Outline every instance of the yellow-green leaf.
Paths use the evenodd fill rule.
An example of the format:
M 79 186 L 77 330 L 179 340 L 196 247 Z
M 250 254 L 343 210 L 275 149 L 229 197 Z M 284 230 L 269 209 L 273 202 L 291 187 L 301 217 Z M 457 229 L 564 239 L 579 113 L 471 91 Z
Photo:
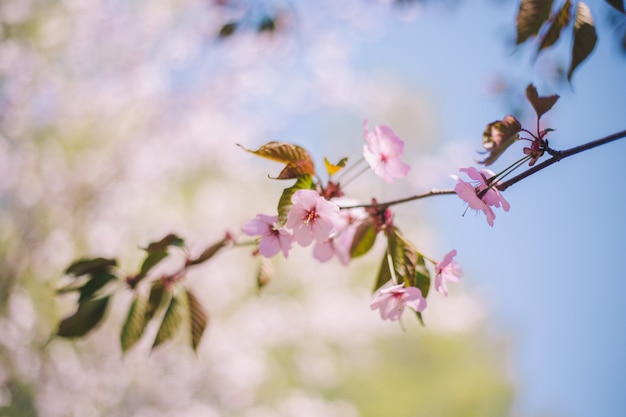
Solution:
M 189 290 L 186 291 L 188 304 L 191 335 L 191 344 L 194 351 L 196 351 L 208 322 L 208 317 L 205 310 L 195 295 Z
M 286 221 L 289 212 L 293 204 L 292 203 L 291 199 L 294 193 L 299 190 L 304 189 L 313 189 L 313 178 L 309 175 L 304 175 L 299 177 L 294 185 L 285 189 L 284 189 L 279 201 L 277 209 L 278 213 L 278 226 L 283 225 Z
M 377 235 L 373 220 L 370 217 L 358 225 L 353 238 L 350 251 L 351 258 L 355 258 L 363 255 L 370 251 L 376 240 Z
M 158 310 L 161 305 L 163 304 L 164 300 L 169 293 L 166 292 L 165 287 L 162 281 L 156 279 L 152 284 L 148 299 L 148 304 L 145 311 L 145 319 L 148 323 L 154 316 Z
M 126 352 L 139 341 L 143 334 L 147 323 L 146 318 L 147 301 L 145 297 L 140 294 L 136 294 L 131 304 L 125 321 L 123 325 L 120 337 L 122 351 Z
M 184 306 L 180 299 L 178 294 L 174 293 L 171 298 L 170 302 L 157 333 L 152 347 L 153 349 L 165 342 L 170 340 L 178 333 L 184 317 Z
M 574 71 L 590 54 L 593 50 L 597 41 L 597 35 L 595 29 L 594 22 L 589 8 L 585 3 L 581 2 L 578 4 L 575 22 L 574 25 L 574 38 L 572 50 L 571 64 L 567 76 L 569 82 Z
M 388 259 L 389 255 L 388 249 L 384 254 L 377 276 L 373 289 L 373 292 L 377 291 L 380 288 L 392 279 L 391 271 Z
M 333 164 L 329 162 L 329 161 L 325 156 L 324 161 L 325 167 L 330 177 L 336 173 L 346 166 L 346 164 L 348 159 L 347 157 L 342 158 L 337 164 Z

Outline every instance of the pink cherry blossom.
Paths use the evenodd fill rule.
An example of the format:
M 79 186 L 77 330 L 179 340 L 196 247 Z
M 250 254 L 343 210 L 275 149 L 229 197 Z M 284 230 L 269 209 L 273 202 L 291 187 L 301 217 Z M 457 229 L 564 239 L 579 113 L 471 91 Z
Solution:
M 260 254 L 266 257 L 271 257 L 275 255 L 281 250 L 287 259 L 288 253 L 292 246 L 292 235 L 283 228 L 275 228 L 279 217 L 262 214 L 258 214 L 255 218 L 245 223 L 242 227 L 243 232 L 250 236 L 260 236 L 260 240 L 258 246 L 258 250 Z
M 467 202 L 470 208 L 474 210 L 481 210 L 486 216 L 489 225 L 493 227 L 493 221 L 496 217 L 492 207 L 498 208 L 502 206 L 504 211 L 511 209 L 509 204 L 495 187 L 488 188 L 487 179 L 495 175 L 492 171 L 485 169 L 478 170 L 473 167 L 468 168 L 460 168 L 459 171 L 466 173 L 474 182 L 466 182 L 462 180 L 457 176 L 453 175 L 452 178 L 458 181 L 454 190 L 460 198 Z M 480 197 L 479 194 L 487 189 Z
M 293 205 L 288 215 L 286 223 L 286 227 L 292 229 L 294 240 L 302 246 L 307 246 L 314 240 L 318 242 L 324 242 L 328 240 L 335 228 L 335 223 L 339 218 L 339 208 L 336 204 L 325 199 L 317 192 L 313 190 L 298 190 L 293 195 L 291 200 Z
M 378 125 L 374 127 L 373 131 L 370 131 L 367 119 L 364 124 L 364 135 L 366 142 L 364 146 L 363 153 L 364 158 L 376 174 L 388 183 L 393 183 L 395 178 L 402 178 L 406 176 L 410 168 L 407 164 L 400 160 L 404 149 L 404 144 L 402 140 L 396 136 L 392 129 L 385 125 Z
M 435 282 L 435 289 L 440 292 L 442 292 L 446 297 L 448 294 L 446 282 L 458 282 L 462 276 L 462 270 L 458 264 L 453 259 L 457 254 L 456 250 L 452 250 L 444 256 L 444 259 L 435 266 L 436 275 Z
M 421 291 L 415 287 L 406 287 L 402 284 L 398 284 L 381 290 L 376 294 L 370 305 L 372 310 L 379 309 L 380 315 L 383 320 L 398 320 L 401 316 L 406 305 L 418 312 L 422 312 L 427 306 L 427 302 L 423 297 Z
M 329 261 L 335 255 L 343 265 L 347 265 L 351 259 L 351 253 L 352 243 L 357 229 L 364 219 L 369 218 L 369 215 L 363 207 L 356 207 L 355 208 L 340 210 L 340 214 L 338 218 L 335 222 L 335 232 L 331 235 L 329 239 L 323 242 L 318 241 L 315 245 L 313 251 L 314 258 L 323 263 Z M 358 200 L 342 197 L 331 200 L 341 206 L 351 206 L 359 204 Z

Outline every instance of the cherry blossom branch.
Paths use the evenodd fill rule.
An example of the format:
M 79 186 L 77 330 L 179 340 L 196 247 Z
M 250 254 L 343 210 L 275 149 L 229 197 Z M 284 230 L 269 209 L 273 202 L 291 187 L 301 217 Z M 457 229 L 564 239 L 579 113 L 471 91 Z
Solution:
M 608 136 L 562 151 L 557 151 L 550 149 L 546 151 L 553 157 L 533 167 L 502 183 L 498 184 L 496 188 L 500 191 L 504 191 L 513 185 L 526 178 L 561 160 L 574 155 L 606 144 L 616 140 L 626 138 L 626 129 Z M 363 208 L 381 208 L 413 201 L 434 196 L 455 194 L 454 189 L 446 189 L 442 190 L 432 189 L 431 191 L 424 193 L 386 202 L 339 207 L 342 209 Z
M 498 190 L 503 191 L 520 181 L 536 173 L 561 160 L 579 153 L 595 148 L 620 139 L 626 138 L 626 129 L 608 136 L 562 151 L 557 151 L 551 150 L 547 152 L 553 157 L 537 165 L 502 183 L 497 186 Z

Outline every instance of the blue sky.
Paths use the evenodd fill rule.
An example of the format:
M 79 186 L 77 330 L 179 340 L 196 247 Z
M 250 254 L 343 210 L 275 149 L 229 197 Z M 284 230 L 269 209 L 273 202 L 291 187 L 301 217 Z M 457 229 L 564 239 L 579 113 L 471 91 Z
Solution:
M 494 228 L 488 227 L 483 216 L 463 215 L 463 204 L 451 196 L 427 204 L 445 247 L 456 247 L 466 275 L 466 285 L 485 296 L 497 327 L 511 338 L 512 373 L 518 386 L 515 409 L 520 415 L 587 416 L 625 416 L 626 400 L 622 392 L 626 382 L 626 339 L 622 296 L 626 291 L 625 273 L 621 262 L 626 232 L 626 203 L 621 176 L 626 139 L 562 161 L 504 193 L 512 207 L 509 213 L 498 212 Z M 526 84 L 535 82 L 541 95 L 558 94 L 562 97 L 544 120 L 557 130 L 550 135 L 552 147 L 564 149 L 626 129 L 626 86 L 625 71 L 626 60 L 617 53 L 616 43 L 604 17 L 609 9 L 602 1 L 589 2 L 599 27 L 599 44 L 590 59 L 575 72 L 572 85 L 549 83 L 544 74 L 550 58 L 568 65 L 569 39 L 559 41 L 555 52 L 547 52 L 533 66 L 530 47 L 513 48 L 516 4 L 498 5 L 489 1 L 464 2 L 451 14 L 426 9 L 416 21 L 389 24 L 377 37 L 368 37 L 357 43 L 352 63 L 360 73 L 384 72 L 433 97 L 434 112 L 441 121 L 435 136 L 441 148 L 450 140 L 468 139 L 471 148 L 480 149 L 482 131 L 486 123 L 503 118 L 512 108 L 486 91 L 491 75 L 503 75 L 517 83 L 521 99 Z M 306 136 L 320 133 L 314 128 L 316 117 L 333 117 L 323 113 L 298 119 L 288 130 L 290 134 L 307 130 Z M 507 166 L 505 161 L 492 166 L 496 171 Z

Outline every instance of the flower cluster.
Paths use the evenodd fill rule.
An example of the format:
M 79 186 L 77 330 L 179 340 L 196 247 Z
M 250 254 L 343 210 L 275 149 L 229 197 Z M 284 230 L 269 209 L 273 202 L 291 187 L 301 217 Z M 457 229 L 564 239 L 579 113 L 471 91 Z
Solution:
M 510 209 L 510 205 L 501 194 L 496 187 L 498 183 L 489 180 L 495 175 L 492 171 L 485 169 L 478 170 L 472 166 L 468 168 L 460 168 L 459 171 L 467 174 L 473 182 L 468 182 L 464 181 L 455 175 L 450 176 L 457 181 L 454 190 L 458 196 L 466 202 L 471 209 L 482 211 L 485 215 L 490 226 L 493 226 L 493 222 L 496 216 L 492 208 L 493 207 L 497 208 L 502 207 L 505 212 Z

